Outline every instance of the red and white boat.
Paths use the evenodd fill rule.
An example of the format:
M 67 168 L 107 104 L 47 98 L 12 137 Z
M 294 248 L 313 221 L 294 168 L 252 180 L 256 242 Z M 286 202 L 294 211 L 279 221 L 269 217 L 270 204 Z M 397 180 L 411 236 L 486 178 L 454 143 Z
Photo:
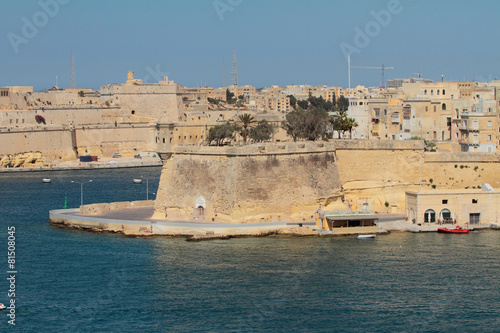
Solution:
M 0 310 L 2 310 L 6 309 L 6 306 L 1 303 L 0 304 Z
M 467 228 L 465 228 L 465 229 L 460 226 L 456 226 L 455 228 L 438 228 L 438 232 L 442 233 L 446 233 L 463 234 L 467 234 L 471 232 L 471 230 Z

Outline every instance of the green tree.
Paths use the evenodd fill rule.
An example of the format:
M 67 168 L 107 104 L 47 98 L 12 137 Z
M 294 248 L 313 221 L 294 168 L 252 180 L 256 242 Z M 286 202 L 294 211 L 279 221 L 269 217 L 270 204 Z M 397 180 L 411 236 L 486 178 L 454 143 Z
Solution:
M 305 129 L 303 135 L 303 139 L 314 141 L 323 138 L 326 134 L 328 128 L 329 118 L 328 112 L 322 108 L 315 108 L 306 112 L 305 125 Z
M 343 111 L 347 111 L 349 106 L 349 100 L 343 96 L 340 96 L 340 97 L 337 102 L 337 104 L 338 110 Z
M 250 129 L 250 139 L 254 142 L 259 142 L 266 141 L 270 140 L 275 130 L 273 125 L 269 123 L 265 120 L 262 120 L 258 122 L 256 126 Z
M 256 121 L 254 117 L 252 115 L 248 114 L 242 114 L 237 117 L 238 122 L 238 126 L 240 134 L 243 138 L 244 144 L 246 144 L 248 135 L 250 134 L 250 128 L 254 126 Z
M 226 100 L 228 104 L 233 104 L 237 101 L 236 100 L 234 97 L 234 93 L 230 92 L 229 89 L 226 89 Z
M 324 100 L 322 96 L 318 97 L 310 96 L 308 99 L 309 105 L 310 103 L 310 108 L 321 108 L 325 110 L 330 111 L 332 110 L 334 106 L 332 102 Z
M 220 99 L 216 99 L 208 97 L 208 102 L 211 104 L 219 105 L 220 101 L 221 101 Z
M 329 120 L 328 112 L 321 108 L 317 108 L 310 110 L 304 110 L 299 107 L 298 109 L 289 113 L 285 117 L 285 121 L 282 122 L 282 128 L 286 130 L 287 135 L 291 136 L 294 141 L 301 139 L 309 140 L 313 141 L 321 138 L 325 136 L 327 132 Z
M 285 119 L 282 123 L 282 128 L 286 131 L 287 135 L 291 136 L 294 142 L 298 139 L 302 137 L 302 134 L 304 126 L 303 125 L 305 121 L 305 112 L 300 106 L 295 110 L 286 114 Z
M 357 127 L 360 126 L 354 118 L 347 118 L 345 125 L 346 130 L 347 132 L 348 130 L 350 139 L 352 139 L 352 130 Z
M 293 109 L 295 109 L 297 104 L 297 98 L 296 100 L 295 96 L 291 95 L 286 96 L 289 97 L 290 101 L 290 105 L 291 105 Z
M 299 100 L 298 102 L 297 100 L 297 105 L 301 108 L 305 110 L 306 109 L 309 107 L 309 102 L 306 100 Z
M 225 140 L 228 139 L 232 139 L 233 137 L 234 132 L 234 128 L 231 124 L 227 123 L 225 124 L 217 125 L 210 128 L 208 134 L 207 141 L 209 145 L 215 141 L 216 146 L 221 146 L 223 145 Z
M 337 132 L 339 140 L 342 137 L 346 129 L 345 123 L 347 119 L 347 113 L 344 111 L 337 111 L 336 113 L 331 116 L 329 120 L 332 127 L 332 130 Z

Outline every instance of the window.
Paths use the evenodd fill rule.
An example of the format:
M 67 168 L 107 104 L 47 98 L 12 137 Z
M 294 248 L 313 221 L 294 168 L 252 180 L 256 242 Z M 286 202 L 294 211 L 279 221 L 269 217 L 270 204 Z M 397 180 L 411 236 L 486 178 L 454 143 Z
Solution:
M 444 102 L 442 105 L 442 110 L 446 110 L 446 105 Z
M 434 95 L 434 90 L 431 90 L 431 95 Z
M 440 90 L 437 90 L 437 95 L 440 95 Z
M 445 89 L 442 90 L 442 95 L 445 95 Z
M 442 204 L 448 204 L 448 200 L 447 199 L 443 199 L 442 202 Z
M 478 199 L 472 199 L 472 204 L 477 204 L 478 203 Z
M 437 107 L 435 105 L 433 108 L 434 112 L 438 111 L 437 110 Z
M 488 121 L 487 125 L 488 127 L 492 127 L 492 121 Z
M 436 222 L 436 215 L 434 210 L 430 209 L 428 209 L 424 214 L 424 223 L 429 223 Z
M 471 225 L 475 225 L 480 223 L 480 213 L 471 213 L 469 214 L 470 218 L 470 221 L 469 221 Z
M 487 138 L 489 138 L 486 140 L 491 141 L 492 140 L 492 136 L 490 135 L 489 134 Z
M 426 112 L 428 112 L 428 106 L 426 106 L 425 109 Z

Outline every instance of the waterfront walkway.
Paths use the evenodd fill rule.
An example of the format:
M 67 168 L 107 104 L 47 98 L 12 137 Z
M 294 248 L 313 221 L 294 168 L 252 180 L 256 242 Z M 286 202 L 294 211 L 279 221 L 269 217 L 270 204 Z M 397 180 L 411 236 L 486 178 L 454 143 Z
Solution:
M 132 158 L 103 158 L 96 162 L 81 162 L 77 160 L 58 163 L 55 163 L 49 166 L 43 166 L 7 168 L 0 168 L 0 173 L 23 172 L 37 172 L 54 171 L 77 170 L 111 169 L 124 168 L 149 167 L 156 166 L 162 166 L 162 162 L 160 158 L 146 157 L 140 159 Z
M 402 214 L 378 214 L 377 226 L 344 228 L 335 228 L 331 231 L 317 229 L 315 221 L 300 222 L 228 223 L 223 223 L 207 221 L 170 221 L 152 218 L 154 211 L 154 206 L 146 206 L 106 211 L 96 215 L 81 215 L 79 208 L 53 210 L 49 212 L 51 224 L 99 232 L 103 231 L 118 232 L 128 235 L 143 236 L 193 236 L 198 239 L 217 238 L 232 236 L 260 236 L 274 234 L 301 236 L 334 235 L 350 235 L 384 233 L 396 231 L 413 232 L 437 232 L 438 227 L 446 227 L 446 225 L 418 225 L 405 220 Z M 475 225 L 473 229 L 495 228 L 489 225 Z

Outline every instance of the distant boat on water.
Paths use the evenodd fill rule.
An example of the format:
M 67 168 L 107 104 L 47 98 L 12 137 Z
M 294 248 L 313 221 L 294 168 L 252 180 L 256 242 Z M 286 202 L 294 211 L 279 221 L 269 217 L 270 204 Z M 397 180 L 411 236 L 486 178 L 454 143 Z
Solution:
M 0 304 L 0 310 L 2 310 L 6 309 L 6 306 L 1 303 Z
M 367 234 L 361 235 L 361 234 L 356 237 L 359 239 L 365 239 L 374 238 L 377 236 L 374 234 Z
M 142 179 L 133 179 L 133 183 L 136 184 L 141 184 L 142 183 Z
M 43 178 L 42 181 L 44 183 L 51 183 L 51 179 L 49 178 Z

